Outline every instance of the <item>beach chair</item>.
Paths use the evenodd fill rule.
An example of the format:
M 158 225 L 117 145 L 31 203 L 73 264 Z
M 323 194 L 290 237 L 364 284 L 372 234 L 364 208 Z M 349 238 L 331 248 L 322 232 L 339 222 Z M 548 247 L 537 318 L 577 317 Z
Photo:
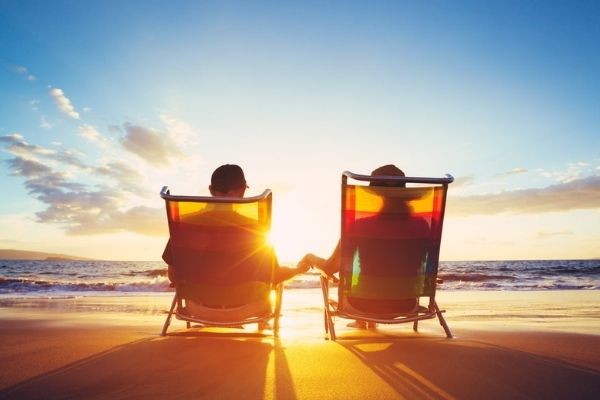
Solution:
M 192 322 L 203 326 L 232 327 L 253 323 L 267 323 L 273 319 L 273 334 L 278 335 L 282 293 L 282 285 L 273 283 L 274 270 L 277 266 L 276 254 L 266 240 L 270 230 L 272 194 L 270 190 L 266 190 L 259 196 L 243 198 L 184 196 L 172 196 L 165 185 L 159 195 L 165 200 L 170 236 L 167 248 L 170 268 L 170 277 L 175 287 L 175 294 L 162 330 L 161 336 L 166 335 L 173 314 L 190 328 Z
M 360 175 L 345 171 L 342 176 L 341 239 L 341 265 L 336 299 L 330 296 L 329 281 L 338 279 L 324 274 L 321 277 L 324 305 L 325 332 L 331 340 L 336 340 L 334 317 L 339 317 L 383 324 L 413 322 L 414 331 L 418 330 L 418 321 L 437 317 L 448 338 L 453 336 L 435 300 L 439 255 L 447 189 L 454 178 L 448 174 L 443 178 L 428 178 Z M 408 184 L 408 187 L 366 186 L 372 181 L 389 185 Z M 428 298 L 426 305 L 419 304 L 422 297 Z M 348 184 L 349 178 L 357 184 Z

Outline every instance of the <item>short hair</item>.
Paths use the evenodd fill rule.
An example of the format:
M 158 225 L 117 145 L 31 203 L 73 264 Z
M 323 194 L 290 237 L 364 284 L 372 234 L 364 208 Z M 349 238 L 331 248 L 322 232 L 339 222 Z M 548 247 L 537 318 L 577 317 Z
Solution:
M 240 166 L 232 164 L 225 164 L 217 168 L 213 173 L 211 177 L 211 185 L 212 189 L 221 192 L 226 193 L 232 190 L 235 190 L 248 187 L 247 186 L 243 170 Z

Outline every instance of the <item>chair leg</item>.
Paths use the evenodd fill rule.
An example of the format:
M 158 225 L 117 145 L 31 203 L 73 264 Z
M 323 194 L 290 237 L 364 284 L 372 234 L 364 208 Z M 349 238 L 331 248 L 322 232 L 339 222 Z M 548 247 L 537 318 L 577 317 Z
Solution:
M 273 331 L 274 337 L 279 337 L 279 329 L 280 327 L 279 320 L 281 312 L 282 303 L 283 287 L 280 283 L 276 288 L 276 298 L 275 303 L 274 312 Z
M 279 317 L 277 316 L 274 317 L 273 335 L 276 338 L 280 337 L 279 336 Z
M 335 327 L 332 318 L 331 314 L 328 311 L 327 315 L 328 319 L 329 332 L 329 336 L 332 341 L 336 341 L 337 337 L 335 331 Z
M 323 295 L 324 307 L 325 333 L 329 334 L 329 338 L 334 341 L 336 340 L 335 328 L 332 319 L 329 302 L 329 293 L 328 289 L 329 289 L 328 285 L 329 283 L 327 278 L 323 276 L 320 277 L 322 291 Z
M 166 319 L 162 329 L 161 336 L 166 336 L 166 333 L 169 326 L 174 309 L 177 303 L 177 294 L 175 294 L 169 311 Z
M 190 321 L 186 321 L 186 325 L 187 329 L 190 329 L 191 327 L 191 323 Z
M 453 336 L 443 316 L 442 312 L 439 308 L 436 302 L 434 300 L 434 305 L 436 313 L 440 323 L 444 330 L 448 339 L 453 338 Z
M 413 330 L 414 332 L 418 332 L 418 320 L 415 320 L 413 323 Z

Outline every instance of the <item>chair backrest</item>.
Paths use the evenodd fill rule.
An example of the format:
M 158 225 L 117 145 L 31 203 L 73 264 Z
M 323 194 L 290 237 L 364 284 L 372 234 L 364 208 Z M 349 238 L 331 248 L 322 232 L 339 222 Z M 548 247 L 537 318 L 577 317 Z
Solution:
M 424 178 L 360 175 L 345 171 L 342 178 L 341 253 L 339 300 L 341 308 L 350 299 L 362 299 L 393 302 L 423 296 L 435 296 L 435 291 L 446 196 L 448 185 L 454 180 L 449 174 L 444 178 Z M 396 184 L 402 182 L 409 187 L 366 186 L 373 180 Z M 359 184 L 348 184 L 348 178 L 363 183 Z
M 277 264 L 274 252 L 267 240 L 271 224 L 271 209 L 272 195 L 270 190 L 265 190 L 260 196 L 245 198 L 235 198 L 192 196 L 176 196 L 170 195 L 168 188 L 164 187 L 160 196 L 165 200 L 169 228 L 173 275 L 178 293 L 184 298 L 211 305 L 240 305 L 269 296 L 274 270 Z

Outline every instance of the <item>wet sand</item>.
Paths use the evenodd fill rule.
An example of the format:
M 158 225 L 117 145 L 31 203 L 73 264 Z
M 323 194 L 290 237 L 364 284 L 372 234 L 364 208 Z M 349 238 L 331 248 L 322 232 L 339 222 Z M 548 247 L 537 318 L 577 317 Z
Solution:
M 439 292 L 438 303 L 447 310 L 446 319 L 456 338 L 446 340 L 443 330 L 435 320 L 420 322 L 420 333 L 414 333 L 410 324 L 381 326 L 375 331 L 358 331 L 346 327 L 347 320 L 337 319 L 336 326 L 340 340 L 333 342 L 324 340 L 320 295 L 317 290 L 293 290 L 285 292 L 281 332 L 279 339 L 256 330 L 256 325 L 249 325 L 244 329 L 193 328 L 188 330 L 182 321 L 174 321 L 167 337 L 158 336 L 165 316 L 159 313 L 171 302 L 168 296 L 105 297 L 74 299 L 0 300 L 0 398 L 30 399 L 77 398 L 171 398 L 319 399 L 454 398 L 460 399 L 500 398 L 598 398 L 600 391 L 600 294 L 595 291 L 527 292 Z

